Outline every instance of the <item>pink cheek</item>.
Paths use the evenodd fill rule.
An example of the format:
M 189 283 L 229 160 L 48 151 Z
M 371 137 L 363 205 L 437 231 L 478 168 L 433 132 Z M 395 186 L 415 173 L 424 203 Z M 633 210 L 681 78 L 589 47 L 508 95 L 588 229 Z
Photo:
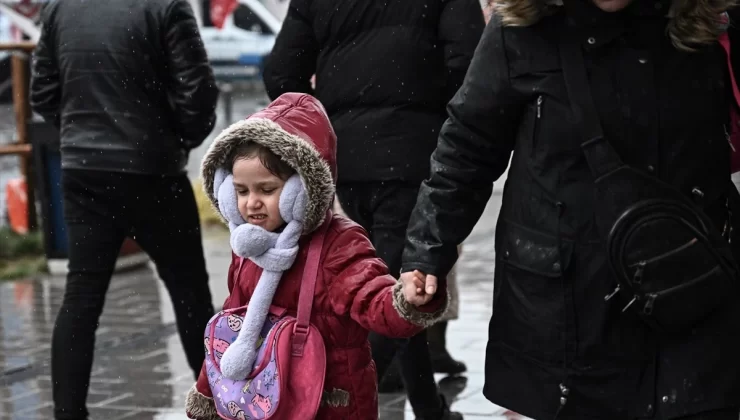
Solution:
M 275 200 L 271 210 L 272 210 L 271 214 L 275 215 L 275 218 L 279 220 L 280 219 L 281 219 L 279 208 L 279 200 Z
M 246 221 L 248 212 L 247 211 L 248 200 L 245 198 L 241 198 L 241 197 L 237 199 L 238 210 L 244 220 Z

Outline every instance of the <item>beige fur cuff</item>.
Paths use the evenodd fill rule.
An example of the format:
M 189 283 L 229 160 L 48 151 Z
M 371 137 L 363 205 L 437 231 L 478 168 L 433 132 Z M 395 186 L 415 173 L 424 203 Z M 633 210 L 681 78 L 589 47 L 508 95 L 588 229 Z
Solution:
M 197 389 L 195 383 L 191 389 L 190 389 L 186 398 L 185 406 L 186 412 L 189 416 L 198 420 L 221 420 L 221 419 L 216 410 L 214 400 L 200 393 Z
M 393 306 L 401 317 L 407 321 L 419 326 L 428 327 L 438 322 L 448 309 L 450 298 L 449 293 L 446 291 L 444 303 L 440 309 L 434 312 L 424 312 L 420 311 L 413 305 L 407 302 L 403 293 L 403 284 L 399 281 L 393 288 Z

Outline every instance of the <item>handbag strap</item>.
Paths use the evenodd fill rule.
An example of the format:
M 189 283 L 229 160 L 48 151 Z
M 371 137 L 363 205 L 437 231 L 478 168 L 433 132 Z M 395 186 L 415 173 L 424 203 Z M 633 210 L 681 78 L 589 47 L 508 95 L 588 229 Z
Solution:
M 581 45 L 572 32 L 565 30 L 561 36 L 559 47 L 565 82 L 574 116 L 583 136 L 584 142 L 581 146 L 592 173 L 597 180 L 603 176 L 624 165 L 619 155 L 610 143 L 605 138 L 592 96 Z M 734 101 L 733 106 L 740 107 L 740 91 L 733 70 L 731 58 L 731 45 L 729 36 L 727 31 L 718 36 L 718 40 L 726 55 Z M 726 12 L 722 17 L 729 22 Z
M 718 40 L 720 44 L 725 52 L 727 60 L 727 64 L 729 69 L 729 73 L 731 82 L 734 101 L 734 105 L 740 106 L 740 90 L 738 87 L 736 79 L 733 70 L 731 59 L 731 45 L 729 36 L 728 32 L 724 32 L 719 36 Z
M 307 258 L 302 277 L 299 297 L 297 315 L 297 320 L 294 326 L 292 345 L 292 356 L 302 356 L 308 334 L 319 264 L 324 242 L 325 235 L 331 220 L 332 212 L 328 210 L 324 222 L 319 228 L 313 236 L 310 242 Z
M 565 82 L 575 122 L 579 126 L 583 139 L 581 147 L 591 171 L 596 180 L 624 165 L 618 153 L 606 139 L 604 135 L 592 96 L 581 44 L 571 30 L 564 30 L 560 38 L 559 49 Z

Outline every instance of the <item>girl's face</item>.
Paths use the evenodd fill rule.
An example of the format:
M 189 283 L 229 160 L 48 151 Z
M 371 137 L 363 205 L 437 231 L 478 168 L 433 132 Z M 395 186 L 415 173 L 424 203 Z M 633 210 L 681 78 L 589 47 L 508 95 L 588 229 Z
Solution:
M 608 12 L 616 12 L 621 10 L 630 5 L 634 0 L 592 0 L 595 5 L 602 10 Z
M 243 219 L 248 223 L 259 226 L 268 231 L 272 232 L 278 229 L 285 223 L 279 212 L 279 200 L 285 181 L 271 173 L 261 162 L 258 157 L 249 157 L 251 158 L 240 159 L 235 162 L 232 169 L 234 186 L 237 196 L 238 209 Z

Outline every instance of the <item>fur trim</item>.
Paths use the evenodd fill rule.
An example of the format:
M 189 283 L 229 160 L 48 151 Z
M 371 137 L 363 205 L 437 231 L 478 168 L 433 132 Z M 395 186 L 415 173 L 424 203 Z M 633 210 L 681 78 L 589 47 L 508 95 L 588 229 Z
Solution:
M 726 31 L 726 25 L 721 22 L 721 17 L 723 13 L 737 5 L 737 0 L 674 0 L 669 13 L 670 20 L 667 27 L 667 31 L 674 45 L 679 49 L 687 51 L 695 51 L 697 46 L 707 45 L 716 42 L 719 35 Z
M 449 292 L 446 293 L 446 298 L 443 307 L 436 311 L 429 313 L 420 311 L 413 305 L 406 301 L 403 292 L 403 284 L 399 281 L 393 288 L 393 306 L 401 317 L 405 320 L 416 325 L 424 327 L 428 327 L 439 321 L 441 317 L 445 314 L 448 308 L 450 300 Z
M 668 16 L 670 20 L 666 29 L 674 45 L 678 49 L 686 51 L 694 51 L 699 46 L 713 43 L 723 31 L 722 26 L 718 21 L 721 14 L 735 6 L 739 2 L 736 0 L 673 0 Z M 504 26 L 530 26 L 536 23 L 546 16 L 553 13 L 563 1 L 549 0 L 489 0 L 489 6 L 493 8 L 494 14 L 499 17 Z
M 252 141 L 264 146 L 280 157 L 300 175 L 305 185 L 308 197 L 303 233 L 310 233 L 320 226 L 324 219 L 326 212 L 331 206 L 334 198 L 335 188 L 329 165 L 310 143 L 298 136 L 290 134 L 273 121 L 262 118 L 251 118 L 234 123 L 219 134 L 210 146 L 202 162 L 201 171 L 204 191 L 218 212 L 218 202 L 213 191 L 214 178 L 217 167 L 225 167 L 229 164 L 228 160 L 232 152 L 237 146 Z M 232 168 L 227 168 L 230 173 Z
M 348 391 L 336 388 L 334 388 L 330 391 L 324 390 L 321 400 L 321 406 L 327 406 L 335 408 L 340 407 L 348 407 L 350 404 L 350 395 Z
M 221 420 L 221 418 L 216 411 L 214 400 L 202 394 L 197 390 L 196 385 L 193 385 L 187 395 L 185 403 L 185 409 L 188 417 L 200 420 Z

